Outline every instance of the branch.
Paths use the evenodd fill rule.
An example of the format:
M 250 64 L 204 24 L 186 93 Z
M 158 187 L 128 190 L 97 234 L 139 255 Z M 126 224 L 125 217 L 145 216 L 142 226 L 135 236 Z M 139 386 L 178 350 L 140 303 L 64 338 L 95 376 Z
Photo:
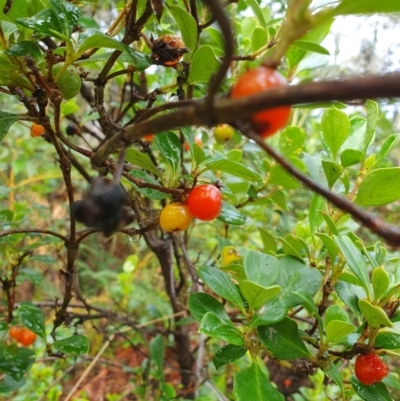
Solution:
M 134 125 L 126 127 L 124 131 L 107 140 L 99 147 L 94 158 L 95 164 L 102 165 L 109 155 L 119 148 L 122 134 L 124 140 L 129 143 L 136 141 L 150 132 L 155 133 L 171 129 L 177 129 L 181 127 L 193 125 L 205 126 L 209 124 L 210 120 L 217 124 L 227 123 L 234 124 L 236 120 L 249 118 L 254 112 L 283 105 L 292 105 L 333 100 L 346 101 L 357 99 L 378 98 L 400 97 L 400 74 L 387 74 L 380 76 L 370 76 L 359 78 L 352 78 L 343 80 L 308 83 L 276 89 L 252 96 L 232 100 L 225 98 L 217 100 L 212 110 L 207 110 L 205 100 L 193 101 L 191 105 L 150 120 L 141 121 Z
M 60 234 L 56 232 L 48 230 L 44 230 L 37 228 L 16 228 L 18 229 L 13 229 L 0 231 L 0 237 L 8 236 L 8 235 L 24 233 L 35 233 L 51 235 L 59 238 L 63 240 L 63 241 L 67 241 L 69 240 L 67 237 Z

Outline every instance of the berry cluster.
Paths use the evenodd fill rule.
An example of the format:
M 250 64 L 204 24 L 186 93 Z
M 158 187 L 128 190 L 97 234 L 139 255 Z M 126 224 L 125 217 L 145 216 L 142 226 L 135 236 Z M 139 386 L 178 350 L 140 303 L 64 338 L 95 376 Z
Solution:
M 15 340 L 19 343 L 25 346 L 28 346 L 32 344 L 36 339 L 36 334 L 30 330 L 29 329 L 17 326 L 12 326 L 9 331 L 9 334 L 10 338 Z
M 203 221 L 209 221 L 218 217 L 222 208 L 222 195 L 219 189 L 213 185 L 209 184 L 202 184 L 192 189 L 185 203 L 178 202 L 167 205 L 162 211 L 160 217 L 160 225 L 163 230 L 171 232 L 178 231 L 184 231 L 189 227 L 192 221 L 193 217 L 195 217 Z

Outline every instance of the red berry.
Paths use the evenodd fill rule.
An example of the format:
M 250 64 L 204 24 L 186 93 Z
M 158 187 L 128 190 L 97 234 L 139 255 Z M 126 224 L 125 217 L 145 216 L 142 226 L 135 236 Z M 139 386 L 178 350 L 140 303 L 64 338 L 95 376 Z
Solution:
M 28 346 L 32 344 L 36 339 L 36 334 L 30 330 L 25 328 L 21 330 L 23 331 L 22 332 L 18 341 L 20 343 L 25 346 Z
M 371 385 L 379 382 L 383 379 L 388 375 L 388 368 L 381 358 L 376 354 L 368 354 L 364 355 L 358 355 L 356 359 L 354 368 L 356 377 L 362 384 L 367 385 Z
M 287 85 L 285 78 L 272 68 L 261 66 L 259 67 L 248 71 L 243 74 L 232 89 L 231 96 L 233 98 L 238 98 L 252 95 L 273 89 L 283 87 Z M 290 116 L 291 108 L 290 106 L 282 106 L 264 110 L 254 114 L 251 119 L 255 130 L 263 137 L 267 137 L 275 133 L 286 125 Z
M 194 188 L 190 193 L 186 202 L 190 209 L 194 217 L 204 221 L 209 221 L 214 219 L 218 217 L 221 211 L 222 207 L 222 196 L 220 190 L 213 185 L 209 184 L 203 184 Z
M 9 331 L 9 337 L 14 340 L 19 341 L 19 340 L 24 329 L 21 327 L 16 326 L 12 326 Z
M 154 136 L 154 134 L 150 134 L 146 135 L 142 138 L 148 142 L 151 142 L 153 140 Z

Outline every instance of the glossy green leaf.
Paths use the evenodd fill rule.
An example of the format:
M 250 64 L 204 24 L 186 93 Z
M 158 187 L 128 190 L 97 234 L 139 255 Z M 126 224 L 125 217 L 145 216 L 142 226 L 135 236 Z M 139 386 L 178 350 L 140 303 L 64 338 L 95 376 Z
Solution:
M 179 164 L 181 149 L 181 144 L 180 140 L 177 135 L 173 132 L 165 132 L 155 135 L 155 141 L 158 147 L 163 155 L 171 166 L 175 175 L 178 168 Z
M 38 335 L 46 341 L 46 337 L 44 317 L 42 311 L 37 307 L 27 302 L 23 302 L 18 308 L 18 315 L 23 325 Z
M 374 0 L 363 0 L 362 2 L 355 0 L 342 0 L 340 4 L 335 8 L 334 13 L 336 15 L 359 14 L 384 13 L 391 13 L 400 12 L 400 5 L 397 1 L 389 0 L 382 0 L 378 1 Z
M 258 310 L 262 306 L 268 301 L 273 298 L 277 296 L 281 290 L 281 287 L 276 285 L 275 286 L 265 287 L 248 280 L 241 280 L 239 283 L 239 288 L 241 293 L 248 303 L 250 310 Z
M 275 284 L 280 285 L 282 289 L 279 298 L 283 300 L 287 307 L 292 307 L 303 303 L 303 300 L 293 292 L 297 291 L 308 294 L 312 297 L 314 296 L 320 287 L 322 278 L 320 272 L 314 268 L 310 268 L 295 258 L 290 256 L 285 256 L 280 259 L 281 269 L 280 274 L 276 283 Z
M 228 344 L 218 350 L 214 356 L 213 361 L 216 369 L 222 366 L 232 362 L 239 359 L 246 354 L 247 348 L 243 346 L 239 346 L 231 344 Z
M 370 294 L 370 286 L 368 273 L 367 268 L 364 257 L 361 252 L 348 236 L 335 236 L 335 240 L 341 251 L 348 265 L 353 272 L 356 276 L 362 283 L 364 288 L 368 295 Z
M 137 191 L 149 199 L 160 200 L 167 198 L 167 194 L 157 190 L 149 188 L 141 187 L 130 181 L 129 182 L 135 189 Z M 140 170 L 132 170 L 129 174 L 134 177 L 146 183 L 152 184 L 160 186 L 160 183 L 153 177 L 144 171 Z
M 164 358 L 165 350 L 164 335 L 158 334 L 150 340 L 149 344 L 150 356 L 152 360 L 156 366 L 155 377 L 159 380 L 164 381 Z
M 360 299 L 358 303 L 361 312 L 371 327 L 378 328 L 382 325 L 388 327 L 392 327 L 393 323 L 389 319 L 383 309 L 378 306 L 373 305 L 368 301 L 364 299 Z
M 259 315 L 255 314 L 252 319 L 250 323 L 250 328 L 257 327 L 263 325 L 268 325 L 277 323 L 283 320 L 286 316 L 288 308 L 285 302 L 281 298 L 277 297 L 272 300 L 266 304 L 264 310 Z
M 284 129 L 279 135 L 279 148 L 282 153 L 288 156 L 297 155 L 301 152 L 306 138 L 306 134 L 303 130 L 296 126 L 291 126 Z
M 78 355 L 87 354 L 89 350 L 90 346 L 88 339 L 82 335 L 73 335 L 73 336 L 59 340 L 55 341 L 52 345 L 55 349 L 63 353 L 71 355 Z
M 213 74 L 216 73 L 221 64 L 220 60 L 216 57 L 214 51 L 212 47 L 208 45 L 204 45 L 199 48 L 194 54 L 188 80 L 188 83 L 193 85 L 194 84 L 208 82 Z
M 32 350 L 25 347 L 17 347 L 14 345 L 7 347 L 0 347 L 0 372 L 1 372 L 9 376 L 17 382 L 21 380 L 23 376 L 31 367 L 35 360 L 35 354 Z
M 17 390 L 25 384 L 25 380 L 23 377 L 22 379 L 18 381 L 14 380 L 11 376 L 5 375 L 4 379 L 0 382 L 0 394 L 6 393 Z
M 349 323 L 339 320 L 331 320 L 326 326 L 326 342 L 329 343 L 337 341 L 345 337 L 350 334 L 355 330 L 355 326 Z
M 254 360 L 251 366 L 236 373 L 234 380 L 234 392 L 236 401 L 284 401 L 283 395 L 279 393 L 277 389 L 273 386 L 255 361 Z
M 400 336 L 399 334 L 389 333 L 384 332 L 382 333 L 378 333 L 375 343 L 375 347 L 379 348 L 400 350 Z
M 359 163 L 363 160 L 364 156 L 364 153 L 358 150 L 350 149 L 345 149 L 341 154 L 341 165 L 344 167 L 348 167 Z
M 162 176 L 161 172 L 159 171 L 150 158 L 149 155 L 138 150 L 133 148 L 130 148 L 126 150 L 125 156 L 125 160 L 130 163 L 134 165 L 144 169 L 156 175 L 161 178 Z
M 208 294 L 204 293 L 195 293 L 190 295 L 189 296 L 188 303 L 188 307 L 190 312 L 195 319 L 200 322 L 205 314 L 208 312 L 212 312 L 218 316 L 221 321 L 230 322 L 230 319 L 225 310 L 222 304 L 215 298 Z
M 358 190 L 356 202 L 362 206 L 380 206 L 388 204 L 400 199 L 400 187 L 398 183 L 400 179 L 400 167 L 391 167 L 387 168 L 375 169 L 365 176 Z
M 359 396 L 365 401 L 393 401 L 393 400 L 388 391 L 385 385 L 381 382 L 376 384 L 370 385 L 365 385 L 360 382 L 354 377 L 351 378 L 351 383 L 354 389 Z
M 80 8 L 66 1 L 62 0 L 49 0 L 49 4 L 53 14 L 57 20 L 62 32 L 65 37 L 70 38 L 72 31 L 77 24 L 80 16 Z
M 303 50 L 310 52 L 318 53 L 319 54 L 330 55 L 329 51 L 325 48 L 320 45 L 319 44 L 308 41 L 302 40 L 294 40 L 296 41 L 292 42 L 292 46 L 295 46 Z
M 186 47 L 190 49 L 191 54 L 185 54 L 184 59 L 185 61 L 189 60 L 192 56 L 196 49 L 197 39 L 197 25 L 194 19 L 191 14 L 190 14 L 182 8 L 177 6 L 169 6 L 169 9 L 177 24 L 181 33 L 183 42 L 184 42 Z
M 19 120 L 22 117 L 19 115 L 0 111 L 0 141 L 2 141 L 4 137 L 13 123 Z
M 384 269 L 383 267 L 378 267 L 373 270 L 371 280 L 374 293 L 374 299 L 377 300 L 384 294 L 389 287 L 390 283 L 390 279 L 388 274 Z
M 37 60 L 41 59 L 42 55 L 42 52 L 36 42 L 28 41 L 21 41 L 11 46 L 6 53 L 7 54 L 11 56 L 22 57 L 24 57 L 28 55 L 34 59 Z
M 350 309 L 355 315 L 359 320 L 361 317 L 361 312 L 358 304 L 359 300 L 366 297 L 365 291 L 361 288 L 355 285 L 342 281 L 337 281 L 335 288 L 340 298 Z
M 222 209 L 220 214 L 217 219 L 218 220 L 230 225 L 242 225 L 244 224 L 246 220 L 245 216 L 240 213 L 238 209 L 237 209 L 229 203 L 223 200 L 222 205 Z
M 324 319 L 326 325 L 331 321 L 333 320 L 346 322 L 350 322 L 350 319 L 348 313 L 342 308 L 338 305 L 330 305 L 325 312 Z
M 257 328 L 260 340 L 268 350 L 272 353 L 275 358 L 283 360 L 290 360 L 309 356 L 309 353 L 299 335 L 298 327 L 295 321 L 288 318 L 286 318 L 276 324 L 265 326 L 260 326 Z
M 20 18 L 16 19 L 16 23 L 40 33 L 47 35 L 51 37 L 57 37 L 63 40 L 67 39 L 63 33 L 63 29 L 60 24 L 58 20 L 54 14 L 51 9 L 44 9 L 37 14 L 29 18 Z
M 244 345 L 243 334 L 230 323 L 221 320 L 215 313 L 211 312 L 207 312 L 203 317 L 199 328 L 199 332 L 208 336 L 217 338 L 235 345 L 240 346 Z
M 240 308 L 243 308 L 243 302 L 238 290 L 231 280 L 228 275 L 217 268 L 209 266 L 203 266 L 198 269 L 198 273 L 200 277 L 208 287 L 210 287 L 214 292 L 222 297 Z
M 376 163 L 378 163 L 383 160 L 384 160 L 387 155 L 399 144 L 400 140 L 400 135 L 398 134 L 393 134 L 388 137 L 385 140 L 381 146 L 381 147 L 376 157 Z
M 328 184 L 328 185 L 331 189 L 335 183 L 342 173 L 343 171 L 343 167 L 339 164 L 335 162 L 327 160 L 322 160 L 322 166 L 325 173 Z
M 243 257 L 243 263 L 244 269 L 247 279 L 261 286 L 266 287 L 275 284 L 279 276 L 280 272 L 280 264 L 279 260 L 275 257 L 271 255 L 262 253 L 257 251 L 247 250 Z
M 323 138 L 325 143 L 328 148 L 327 150 L 331 153 L 334 160 L 336 160 L 339 150 L 341 146 L 349 135 L 351 126 L 350 121 L 347 115 L 343 112 L 339 110 L 334 107 L 325 111 L 322 117 L 321 124 Z

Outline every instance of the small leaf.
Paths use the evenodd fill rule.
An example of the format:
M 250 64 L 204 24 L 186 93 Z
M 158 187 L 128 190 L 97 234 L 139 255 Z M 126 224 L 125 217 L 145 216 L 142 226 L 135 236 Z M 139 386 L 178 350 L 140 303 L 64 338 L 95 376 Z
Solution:
M 392 167 L 388 168 L 375 169 L 365 176 L 358 190 L 356 202 L 362 206 L 380 206 L 388 204 L 400 199 L 400 186 L 396 184 L 400 181 L 400 167 Z
M 316 233 L 316 235 L 320 238 L 324 245 L 327 251 L 332 263 L 335 263 L 335 260 L 338 253 L 338 248 L 336 244 L 332 238 L 326 234 L 322 233 Z
M 286 316 L 288 308 L 283 300 L 279 298 L 275 298 L 266 304 L 263 311 L 260 315 L 255 314 L 252 319 L 250 325 L 251 328 L 256 327 L 263 325 L 268 325 L 277 323 L 283 320 Z
M 208 312 L 212 312 L 218 316 L 221 321 L 230 322 L 230 319 L 225 310 L 222 304 L 216 299 L 210 295 L 205 293 L 196 293 L 189 295 L 188 306 L 190 312 L 195 319 L 200 322 L 205 314 Z
M 329 56 L 330 54 L 328 50 L 320 45 L 319 44 L 308 41 L 302 40 L 296 40 L 290 44 L 306 51 L 312 52 Z
M 159 334 L 150 340 L 149 346 L 151 359 L 155 364 L 157 368 L 155 375 L 158 380 L 164 381 L 164 362 L 165 346 L 164 339 L 163 335 Z
M 245 223 L 246 219 L 239 211 L 238 209 L 237 209 L 229 203 L 225 201 L 222 201 L 222 208 L 220 214 L 217 219 L 218 220 L 230 225 L 242 225 Z
M 143 153 L 136 149 L 131 148 L 126 150 L 125 156 L 125 160 L 132 164 L 151 172 L 161 178 L 163 176 L 162 175 L 155 165 L 153 163 L 150 158 L 148 154 Z
M 393 400 L 388 391 L 385 385 L 381 382 L 376 384 L 370 385 L 365 385 L 360 382 L 354 377 L 351 378 L 351 383 L 354 389 L 359 396 L 365 401 L 393 401 Z
M 164 199 L 168 196 L 164 193 L 155 189 L 147 188 L 142 188 L 130 181 L 129 182 L 138 192 L 142 194 L 149 199 L 160 200 Z M 147 183 L 156 185 L 160 186 L 159 182 L 151 176 L 145 172 L 140 170 L 131 170 L 130 175 Z
M 345 321 L 335 320 L 331 320 L 326 326 L 326 342 L 329 343 L 337 341 L 343 338 L 352 333 L 355 329 L 355 328 L 352 324 L 344 322 Z
M 268 183 L 271 184 L 275 184 L 283 187 L 287 189 L 295 189 L 300 187 L 301 186 L 297 179 L 296 179 L 281 166 L 279 165 L 275 165 L 271 168 L 270 173 L 270 175 Z
M 181 148 L 181 143 L 177 135 L 173 132 L 164 132 L 155 136 L 155 141 L 159 149 L 173 169 L 175 175 L 176 172 L 179 165 L 180 156 Z
M 27 302 L 23 302 L 18 308 L 18 316 L 24 326 L 38 335 L 46 341 L 46 337 L 44 317 L 42 311 L 37 307 Z
M 245 346 L 239 346 L 231 344 L 228 344 L 217 351 L 213 359 L 213 362 L 217 370 L 222 366 L 232 362 L 239 359 L 246 354 L 247 350 Z
M 305 131 L 296 126 L 291 126 L 286 128 L 280 133 L 279 138 L 279 148 L 282 153 L 288 156 L 296 155 L 301 153 L 306 137 Z
M 233 326 L 231 322 L 229 324 L 224 321 L 220 320 L 216 314 L 212 312 L 207 312 L 203 317 L 199 328 L 199 332 L 208 336 L 217 338 L 235 345 L 240 346 L 244 345 L 243 334 L 237 329 Z
M 31 367 L 35 360 L 35 352 L 25 347 L 17 347 L 14 345 L 5 348 L 0 346 L 0 372 L 1 372 L 9 376 L 17 382 L 21 381 L 23 376 Z
M 320 213 L 318 212 L 324 209 L 325 201 L 323 197 L 315 193 L 314 194 L 311 200 L 309 208 L 309 222 L 311 233 L 313 236 L 316 230 L 320 225 L 323 221 L 323 219 Z
M 251 38 L 251 49 L 253 53 L 257 51 L 263 47 L 268 43 L 268 33 L 266 29 L 260 27 L 256 27 L 253 32 Z
M 242 299 L 237 288 L 233 283 L 227 274 L 223 272 L 217 268 L 209 266 L 203 266 L 198 269 L 198 273 L 200 277 L 205 283 L 208 286 L 217 294 L 242 309 L 244 307 Z
M 276 285 L 268 287 L 264 287 L 248 280 L 241 280 L 239 283 L 239 287 L 240 291 L 248 303 L 250 310 L 258 310 L 262 306 L 268 301 L 273 298 L 277 296 L 281 290 L 281 287 Z
M 261 341 L 265 346 L 277 359 L 286 360 L 290 360 L 309 356 L 309 353 L 298 333 L 298 327 L 295 321 L 288 318 L 286 318 L 276 324 L 265 326 L 259 326 L 257 329 Z
M 188 84 L 195 85 L 193 84 L 209 82 L 212 75 L 217 71 L 221 64 L 220 60 L 216 58 L 214 51 L 212 47 L 208 45 L 204 45 L 199 48 L 195 53 L 192 60 L 192 65 L 190 71 L 188 80 Z
M 388 349 L 392 349 L 399 350 L 400 348 L 400 335 L 398 334 L 382 332 L 377 335 L 375 343 L 375 347 L 379 348 Z
M 255 360 L 251 366 L 236 373 L 234 380 L 234 392 L 236 401 L 284 401 L 284 397 L 276 389 L 270 382 L 258 365 L 258 364 Z
M 337 305 L 332 305 L 327 308 L 327 309 L 325 313 L 324 319 L 326 326 L 331 320 L 342 321 L 347 323 L 351 322 L 347 312 L 344 309 Z
M 334 107 L 325 111 L 322 117 L 321 124 L 322 132 L 324 141 L 328 147 L 328 149 L 331 153 L 334 160 L 336 160 L 339 149 L 350 133 L 350 127 L 351 129 L 350 121 L 347 115 L 343 112 L 339 110 Z
M 328 183 L 328 185 L 331 189 L 335 183 L 342 173 L 343 171 L 343 167 L 339 164 L 335 162 L 326 160 L 322 160 L 322 166 L 326 176 Z
M 35 15 L 29 18 L 17 18 L 15 22 L 21 25 L 51 37 L 57 37 L 63 40 L 67 39 L 63 33 L 63 29 L 60 25 L 58 20 L 54 14 L 51 9 L 44 9 Z
M 361 288 L 343 281 L 337 281 L 335 288 L 340 298 L 350 309 L 355 315 L 359 320 L 361 317 L 361 312 L 358 304 L 359 300 L 365 298 L 366 294 L 364 290 Z
M 334 13 L 336 15 L 360 14 L 383 13 L 391 13 L 400 12 L 400 5 L 398 2 L 391 0 L 382 0 L 378 1 L 374 0 L 364 0 L 361 2 L 353 0 L 342 0 L 340 4 L 335 8 Z
M 60 0 L 49 0 L 49 4 L 53 14 L 57 20 L 62 32 L 65 37 L 70 38 L 73 29 L 77 23 L 79 19 L 80 15 L 80 8 L 66 1 Z
M 360 163 L 363 159 L 364 157 L 364 153 L 358 150 L 349 149 L 345 149 L 341 154 L 341 163 L 343 167 L 349 167 L 356 164 Z
M 376 163 L 378 163 L 382 160 L 384 160 L 387 155 L 397 146 L 400 140 L 400 135 L 398 134 L 393 134 L 386 138 L 385 140 L 381 146 L 381 147 L 376 157 Z
M 23 377 L 20 381 L 15 381 L 11 376 L 5 375 L 4 379 L 0 382 L 0 394 L 5 393 L 6 393 L 17 390 L 25 384 L 25 380 Z
M 391 327 L 394 325 L 389 319 L 383 309 L 378 306 L 372 305 L 368 300 L 361 299 L 358 303 L 361 312 L 371 327 L 378 328 L 382 325 L 384 326 Z
M 373 270 L 372 275 L 372 280 L 371 278 L 372 285 L 374 292 L 374 300 L 378 300 L 385 292 L 389 287 L 390 283 L 390 279 L 388 273 L 382 268 L 384 267 L 378 267 Z
M 21 41 L 11 46 L 5 53 L 11 56 L 23 57 L 28 55 L 35 59 L 35 60 L 39 60 L 42 56 L 42 53 L 37 43 L 30 41 Z
M 280 263 L 278 259 L 274 256 L 250 250 L 245 252 L 243 259 L 243 263 L 244 269 L 247 279 L 264 287 L 267 287 L 275 283 L 279 276 L 280 272 Z
M 257 18 L 262 27 L 265 28 L 267 27 L 263 12 L 262 11 L 259 5 L 259 3 L 255 0 L 246 0 L 246 3 L 250 6 Z
M 7 113 L 7 112 L 0 111 L 0 141 L 2 141 L 4 137 L 13 123 L 21 118 L 21 116 L 16 114 Z
M 73 335 L 73 336 L 56 341 L 52 344 L 54 348 L 63 353 L 73 355 L 80 355 L 88 353 L 90 346 L 88 340 L 85 336 L 81 335 Z

